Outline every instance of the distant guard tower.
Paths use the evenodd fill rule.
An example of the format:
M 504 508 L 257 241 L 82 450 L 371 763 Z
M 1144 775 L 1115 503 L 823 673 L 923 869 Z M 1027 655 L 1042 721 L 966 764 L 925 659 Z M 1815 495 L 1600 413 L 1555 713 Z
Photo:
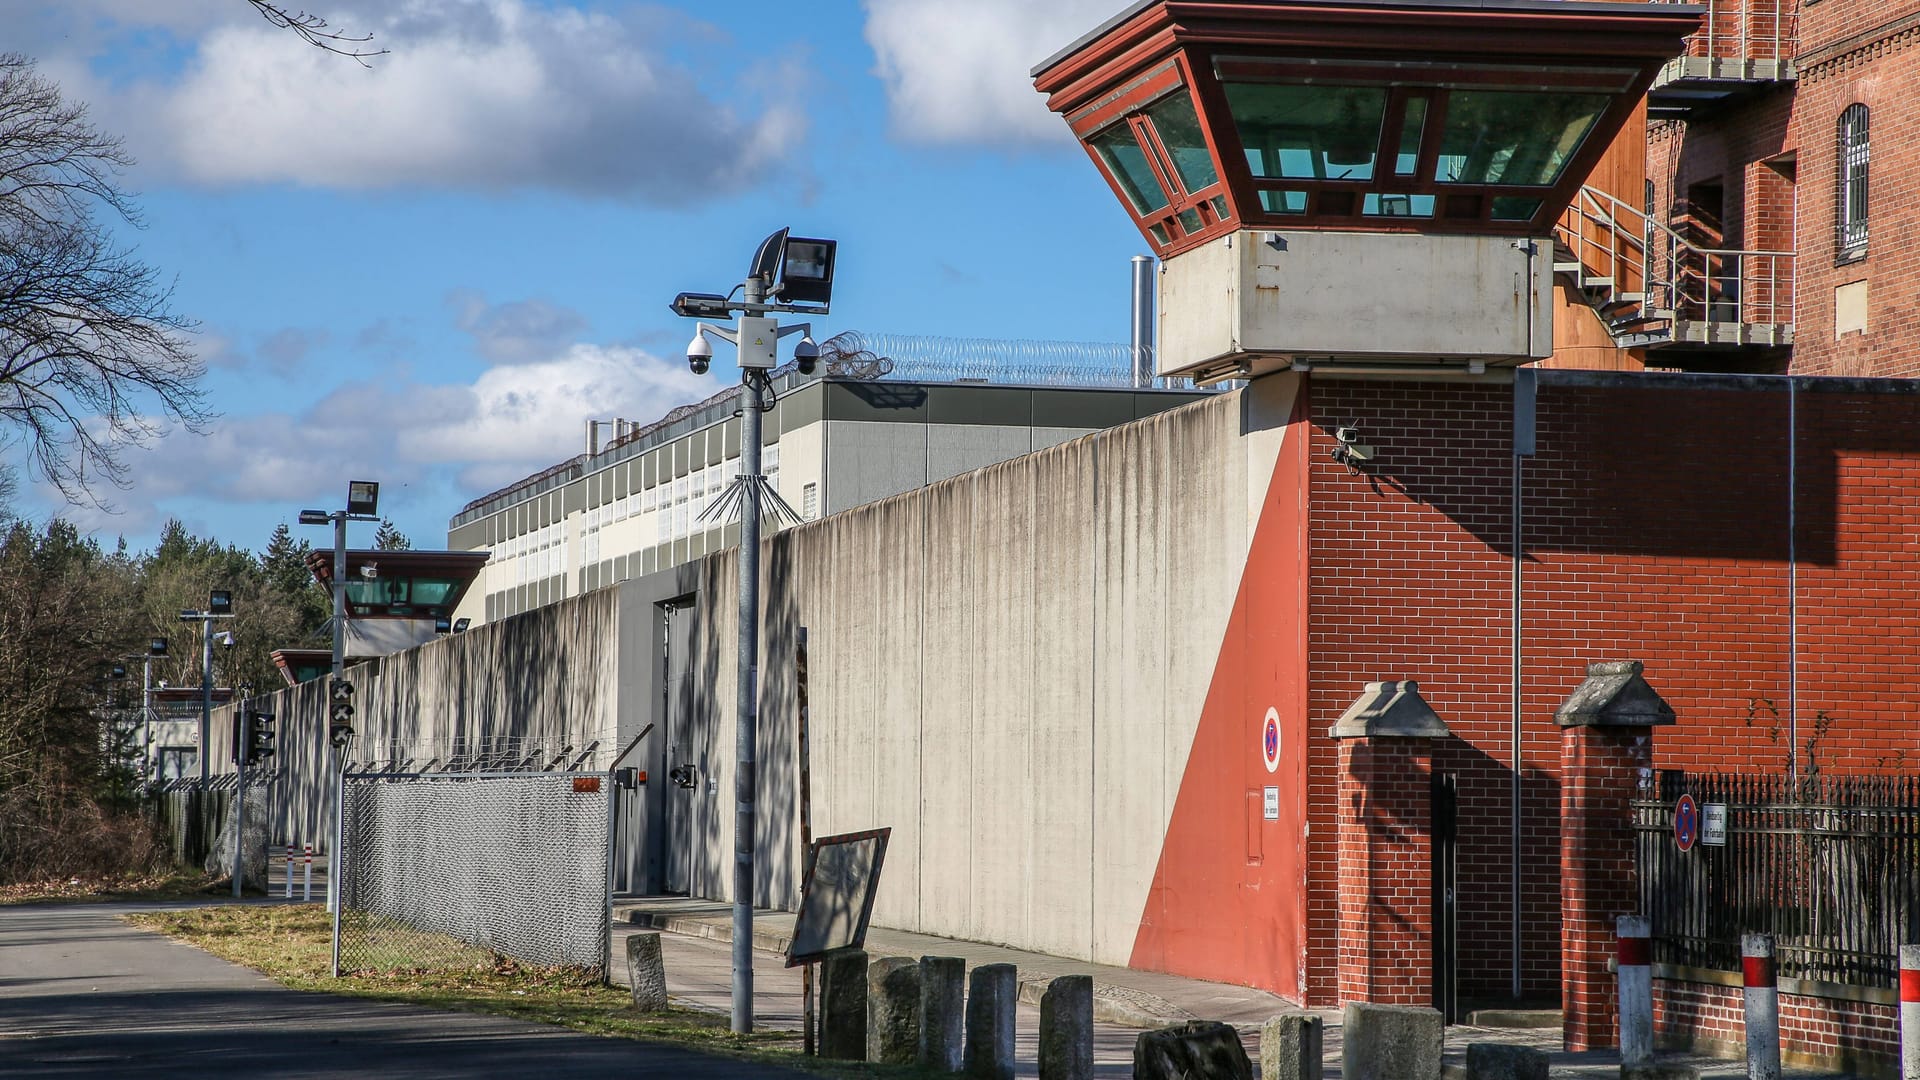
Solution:
M 1686 5 L 1572 0 L 1142 0 L 1034 69 L 1036 86 L 1067 122 L 1164 262 L 1159 374 L 1209 382 L 1326 366 L 1358 372 L 1514 366 L 1552 353 L 1552 226 L 1636 107 L 1656 73 L 1697 26 L 1701 9 Z

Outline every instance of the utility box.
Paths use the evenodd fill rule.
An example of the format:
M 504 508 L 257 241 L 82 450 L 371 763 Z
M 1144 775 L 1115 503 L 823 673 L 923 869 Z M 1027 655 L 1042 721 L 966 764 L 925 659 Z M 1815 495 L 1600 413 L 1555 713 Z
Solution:
M 1162 271 L 1158 374 L 1207 380 L 1258 375 L 1296 363 L 1512 366 L 1551 356 L 1553 343 L 1551 244 L 1493 235 L 1453 235 L 1297 230 L 1236 231 L 1167 260 Z

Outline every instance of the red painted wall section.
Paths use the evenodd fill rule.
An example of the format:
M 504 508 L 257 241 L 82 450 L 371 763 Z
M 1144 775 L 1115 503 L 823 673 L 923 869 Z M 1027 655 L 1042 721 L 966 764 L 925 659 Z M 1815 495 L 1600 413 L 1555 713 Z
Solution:
M 1306 454 L 1305 389 L 1294 403 L 1192 746 L 1130 961 L 1130 966 L 1258 987 L 1298 1001 L 1302 994 L 1305 940 L 1305 755 Z M 1276 713 L 1281 734 L 1277 768 L 1269 773 L 1262 740 L 1269 709 Z M 1264 818 L 1264 790 L 1278 787 L 1278 819 Z

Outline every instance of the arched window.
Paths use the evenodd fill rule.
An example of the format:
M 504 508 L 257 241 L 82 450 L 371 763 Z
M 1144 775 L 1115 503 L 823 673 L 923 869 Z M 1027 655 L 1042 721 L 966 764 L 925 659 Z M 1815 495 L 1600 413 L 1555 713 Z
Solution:
M 1837 258 L 1845 262 L 1865 256 L 1868 242 L 1869 110 L 1864 104 L 1855 103 L 1843 112 L 1838 123 L 1837 218 Z

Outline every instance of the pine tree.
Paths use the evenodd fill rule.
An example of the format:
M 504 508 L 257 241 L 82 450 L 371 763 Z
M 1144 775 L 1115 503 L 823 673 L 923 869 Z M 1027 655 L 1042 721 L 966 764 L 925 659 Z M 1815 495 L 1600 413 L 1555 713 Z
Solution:
M 375 550 L 388 551 L 402 551 L 411 550 L 412 546 L 408 537 L 397 529 L 390 519 L 382 518 L 374 539 Z

